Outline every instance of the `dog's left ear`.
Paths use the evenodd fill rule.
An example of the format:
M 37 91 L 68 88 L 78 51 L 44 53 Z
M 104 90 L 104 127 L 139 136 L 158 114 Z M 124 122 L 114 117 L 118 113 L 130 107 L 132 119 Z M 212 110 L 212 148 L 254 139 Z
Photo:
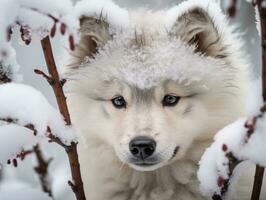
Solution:
M 80 38 L 79 42 L 75 45 L 75 50 L 70 52 L 71 58 L 67 66 L 71 69 L 75 69 L 80 67 L 84 63 L 89 62 L 90 59 L 94 59 L 99 52 L 108 42 L 112 40 L 115 35 L 120 31 L 127 27 L 129 23 L 128 11 L 120 7 L 110 0 L 106 1 L 94 0 L 84 1 L 86 0 L 77 2 L 74 12 L 78 18 L 80 23 L 80 28 L 79 32 Z
M 214 18 L 208 13 L 208 9 L 213 9 L 212 12 L 216 11 L 222 21 L 226 24 L 227 20 L 223 14 L 219 7 L 216 3 L 209 3 L 215 5 L 206 6 L 202 5 L 198 6 L 193 4 L 189 5 L 192 1 L 188 1 L 179 6 L 175 7 L 168 11 L 168 20 L 168 29 L 170 36 L 177 37 L 189 44 L 195 46 L 195 51 L 207 56 L 218 58 L 224 58 L 227 54 L 226 49 L 226 45 L 223 41 L 223 36 L 216 23 Z

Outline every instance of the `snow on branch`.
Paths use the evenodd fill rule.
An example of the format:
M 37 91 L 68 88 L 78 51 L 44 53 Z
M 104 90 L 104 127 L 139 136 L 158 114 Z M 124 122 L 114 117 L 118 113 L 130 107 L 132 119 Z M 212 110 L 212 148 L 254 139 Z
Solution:
M 29 45 L 32 39 L 32 35 L 36 35 L 41 39 L 50 34 L 52 37 L 56 35 L 56 30 L 59 28 L 62 35 L 68 34 L 69 44 L 70 49 L 74 50 L 74 41 L 77 36 L 77 31 L 79 27 L 78 18 L 74 17 L 72 13 L 74 7 L 73 6 L 71 0 L 48 0 L 44 1 L 26 0 L 1 0 L 0 7 L 0 47 L 0 82 L 8 82 L 12 80 L 17 82 L 21 80 L 21 76 L 13 76 L 18 72 L 19 66 L 16 60 L 15 51 L 11 43 L 12 34 L 16 29 L 14 28 L 18 27 L 20 31 L 20 35 L 23 42 L 27 45 Z
M 32 131 L 32 133 L 24 133 L 26 134 L 19 133 L 20 140 L 14 140 L 15 134 L 7 134 L 6 137 L 1 137 L 1 144 L 3 141 L 3 147 L 13 146 L 14 150 L 4 151 L 0 152 L 3 157 L 4 158 L 0 158 L 0 163 L 5 163 L 8 158 L 13 157 L 23 149 L 26 149 L 22 141 L 30 141 L 25 143 L 25 145 L 30 144 L 34 145 L 38 142 L 40 142 L 46 138 L 47 134 L 47 127 L 49 126 L 52 131 L 58 135 L 55 135 L 66 144 L 70 144 L 72 141 L 76 141 L 75 137 L 74 132 L 71 127 L 65 127 L 64 121 L 59 112 L 52 107 L 41 93 L 35 89 L 29 86 L 21 84 L 15 83 L 7 83 L 0 86 L 0 121 L 2 124 L 0 127 L 1 131 L 1 135 L 6 132 L 10 132 L 8 124 L 12 123 L 14 127 L 22 129 L 28 129 Z M 7 153 L 4 157 L 3 152 Z
M 210 196 L 214 200 L 222 200 L 227 198 L 229 189 L 234 173 L 234 171 L 238 164 L 244 161 L 249 160 L 256 164 L 257 164 L 251 200 L 259 200 L 263 178 L 264 170 L 263 166 L 266 167 L 266 147 L 265 143 L 266 139 L 266 118 L 265 114 L 266 110 L 266 50 L 265 46 L 266 36 L 266 10 L 265 1 L 261 0 L 256 0 L 252 2 L 257 8 L 260 18 L 259 23 L 260 21 L 262 47 L 262 58 L 263 64 L 262 71 L 262 88 L 264 104 L 260 109 L 260 111 L 254 117 L 254 112 L 249 108 L 249 116 L 238 120 L 219 131 L 215 137 L 214 142 L 204 153 L 200 162 L 200 167 L 198 172 L 198 176 L 202 193 L 206 196 Z M 237 1 L 231 1 L 229 8 L 234 11 L 230 14 L 235 14 L 234 12 Z M 262 95 L 254 95 L 258 102 Z M 249 102 L 253 107 L 255 103 Z M 261 87 L 257 85 L 257 89 Z M 253 93 L 251 89 L 249 93 Z
M 68 182 L 76 196 L 76 200 L 85 200 L 85 196 L 81 176 L 77 150 L 77 141 L 75 137 L 75 132 L 71 125 L 71 121 L 62 87 L 63 87 L 65 80 L 60 80 L 56 67 L 49 38 L 49 34 L 53 38 L 59 28 L 62 35 L 68 34 L 68 38 L 70 50 L 73 50 L 75 46 L 74 42 L 78 34 L 79 22 L 80 15 L 85 13 L 77 11 L 85 9 L 81 8 L 74 10 L 78 13 L 73 13 L 74 8 L 70 0 L 48 0 L 44 1 L 26 0 L 2 0 L 0 4 L 0 35 L 5 37 L 0 37 L 0 83 L 5 83 L 0 86 L 0 113 L 1 133 L 10 133 L 0 143 L 4 142 L 2 146 L 6 148 L 6 144 L 10 144 L 10 148 L 0 154 L 0 163 L 7 163 L 16 166 L 18 157 L 22 160 L 28 155 L 35 153 L 38 163 L 35 169 L 41 182 L 43 191 L 52 196 L 50 185 L 47 179 L 49 160 L 45 160 L 38 144 L 47 138 L 52 142 L 56 143 L 64 148 L 68 156 L 73 180 Z M 12 36 L 19 27 L 21 39 L 27 46 L 31 43 L 33 34 L 40 38 L 49 73 L 49 76 L 39 70 L 35 70 L 36 74 L 42 75 L 53 88 L 58 103 L 59 111 L 53 108 L 42 95 L 42 94 L 35 89 L 26 85 L 8 82 L 20 82 L 18 72 L 19 66 L 16 60 L 15 51 L 11 43 Z M 19 140 L 14 141 L 14 137 L 18 135 L 20 131 Z M 13 132 L 10 131 L 13 127 Z
M 207 196 L 213 196 L 214 200 L 224 199 L 226 197 L 233 173 L 234 170 L 239 163 L 246 160 L 250 160 L 262 166 L 266 166 L 266 148 L 265 144 L 266 138 L 266 127 L 265 106 L 263 106 L 260 113 L 256 116 L 249 120 L 243 118 L 229 125 L 217 133 L 214 143 L 205 152 L 200 162 L 200 168 L 198 172 L 198 177 L 201 182 L 201 191 Z

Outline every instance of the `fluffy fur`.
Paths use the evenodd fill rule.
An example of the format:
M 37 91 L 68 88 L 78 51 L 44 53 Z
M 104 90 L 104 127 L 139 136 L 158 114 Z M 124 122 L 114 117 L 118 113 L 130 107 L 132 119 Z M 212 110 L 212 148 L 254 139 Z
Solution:
M 189 0 L 169 10 L 157 11 L 140 10 L 128 12 L 128 25 L 118 27 L 112 24 L 111 11 L 106 14 L 104 9 L 91 15 L 82 14 L 81 21 L 81 39 L 72 55 L 72 60 L 65 70 L 65 77 L 69 80 L 67 84 L 67 98 L 74 124 L 80 128 L 84 146 L 80 145 L 79 152 L 82 172 L 87 198 L 97 200 L 199 200 L 208 199 L 200 195 L 196 174 L 199 160 L 205 148 L 210 145 L 214 134 L 227 124 L 245 114 L 246 84 L 247 77 L 246 73 L 247 63 L 241 51 L 241 42 L 238 36 L 228 24 L 218 5 L 211 1 Z M 155 154 L 158 162 L 151 166 L 140 166 L 133 163 L 131 154 L 129 150 L 129 142 L 137 136 L 147 136 L 154 139 L 157 144 Z M 162 100 L 166 94 L 173 94 L 180 97 L 178 104 L 172 107 L 166 107 L 162 105 Z M 116 109 L 110 100 L 119 95 L 123 96 L 127 103 L 126 108 Z M 249 195 L 243 194 L 236 199 L 248 199 Z

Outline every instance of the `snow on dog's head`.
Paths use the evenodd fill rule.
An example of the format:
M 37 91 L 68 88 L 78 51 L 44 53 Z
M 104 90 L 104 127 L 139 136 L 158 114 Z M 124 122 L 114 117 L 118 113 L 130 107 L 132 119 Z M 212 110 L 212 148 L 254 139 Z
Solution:
M 126 163 L 135 169 L 143 171 L 153 170 L 181 159 L 198 159 L 204 147 L 196 145 L 209 142 L 215 132 L 244 113 L 245 85 L 245 72 L 247 65 L 241 51 L 241 42 L 228 24 L 227 20 L 218 6 L 212 1 L 200 1 L 192 0 L 183 3 L 169 10 L 152 12 L 147 10 L 140 10 L 128 12 L 118 7 L 109 1 L 100 1 L 103 7 L 95 6 L 87 7 L 88 11 L 77 11 L 80 15 L 81 29 L 81 39 L 72 55 L 72 61 L 65 70 L 65 75 L 68 80 L 68 100 L 74 123 L 81 128 L 83 136 L 89 145 L 94 142 L 111 147 L 122 163 Z M 118 23 L 119 15 L 124 23 Z

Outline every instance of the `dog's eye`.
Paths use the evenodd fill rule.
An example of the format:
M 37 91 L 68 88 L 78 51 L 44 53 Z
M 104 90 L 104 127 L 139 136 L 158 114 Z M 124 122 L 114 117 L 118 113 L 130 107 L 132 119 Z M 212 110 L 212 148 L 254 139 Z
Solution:
M 180 97 L 172 95 L 165 95 L 162 101 L 163 106 L 175 106 L 178 102 L 180 99 Z
M 114 106 L 119 109 L 124 108 L 126 108 L 126 102 L 123 96 L 118 96 L 116 97 L 111 100 Z

